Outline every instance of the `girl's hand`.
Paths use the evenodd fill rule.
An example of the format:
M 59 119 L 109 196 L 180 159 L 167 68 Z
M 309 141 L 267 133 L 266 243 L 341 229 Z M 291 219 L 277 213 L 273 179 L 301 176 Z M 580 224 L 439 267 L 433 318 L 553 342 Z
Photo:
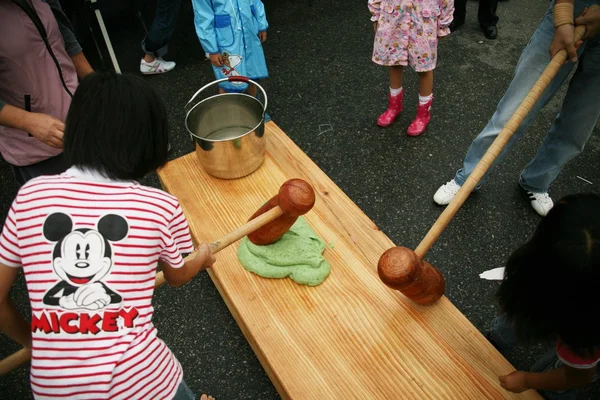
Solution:
M 258 35 L 261 42 L 265 42 L 267 39 L 267 31 L 263 31 L 259 32 L 259 35 Z
M 522 371 L 516 371 L 504 376 L 500 376 L 499 380 L 502 387 L 510 392 L 519 393 L 530 389 L 527 384 L 526 379 L 526 373 Z
M 198 271 L 204 270 L 213 266 L 216 261 L 216 259 L 212 253 L 208 244 L 206 243 L 201 243 L 197 249 L 197 253 L 193 261 L 197 262 L 202 267 Z
M 218 54 L 210 54 L 210 60 L 213 66 L 219 67 L 223 65 L 223 59 L 220 53 L 216 53 Z
M 378 26 L 378 22 L 377 21 L 373 22 L 374 33 L 375 31 L 376 33 Z

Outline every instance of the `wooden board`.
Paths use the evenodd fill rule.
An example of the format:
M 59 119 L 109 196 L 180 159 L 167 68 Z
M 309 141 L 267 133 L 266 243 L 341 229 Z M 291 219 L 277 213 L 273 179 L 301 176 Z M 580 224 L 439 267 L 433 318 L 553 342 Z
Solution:
M 285 180 L 297 177 L 305 179 L 313 185 L 317 193 L 315 208 L 306 217 L 309 224 L 327 243 L 333 242 L 335 247 L 324 252 L 331 265 L 331 274 L 322 285 L 315 287 L 301 286 L 288 279 L 278 280 L 265 279 L 246 271 L 237 260 L 237 243 L 217 254 L 217 263 L 210 273 L 213 280 L 230 310 L 282 398 L 303 399 L 469 399 L 539 398 L 533 390 L 517 396 L 503 390 L 498 383 L 498 376 L 514 369 L 445 297 L 431 307 L 418 306 L 382 284 L 377 276 L 376 265 L 381 253 L 395 244 L 271 121 L 265 129 L 268 142 L 265 162 L 256 172 L 245 178 L 229 181 L 212 178 L 202 171 L 194 152 L 171 162 L 158 173 L 164 188 L 179 198 L 190 225 L 193 237 L 198 241 L 212 241 L 240 225 L 269 198 L 274 195 Z

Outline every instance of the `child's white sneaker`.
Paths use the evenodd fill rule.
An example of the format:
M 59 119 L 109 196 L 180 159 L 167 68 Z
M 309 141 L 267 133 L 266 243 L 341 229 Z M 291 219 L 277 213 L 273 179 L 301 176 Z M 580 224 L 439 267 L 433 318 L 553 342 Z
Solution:
M 435 203 L 441 206 L 448 205 L 452 200 L 460 189 L 461 186 L 457 184 L 453 178 L 452 180 L 441 186 L 435 193 L 433 198 Z
M 543 217 L 547 215 L 549 211 L 553 208 L 553 202 L 551 198 L 548 193 L 535 193 L 528 191 L 526 191 L 531 201 L 530 203 L 533 208 L 539 215 Z
M 171 71 L 176 66 L 176 62 L 164 61 L 161 57 L 157 57 L 153 62 L 146 62 L 142 57 L 140 65 L 140 72 L 145 75 L 162 74 Z

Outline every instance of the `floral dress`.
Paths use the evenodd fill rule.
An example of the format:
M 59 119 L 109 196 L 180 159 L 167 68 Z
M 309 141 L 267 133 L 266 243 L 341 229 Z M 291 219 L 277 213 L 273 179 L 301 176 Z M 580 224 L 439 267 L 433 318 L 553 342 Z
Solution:
M 454 0 L 368 0 L 368 5 L 372 15 L 371 21 L 378 23 L 374 41 L 373 61 L 378 64 L 388 66 L 405 66 L 409 65 L 417 72 L 431 71 L 436 67 L 438 38 L 450 34 L 449 26 L 453 19 Z

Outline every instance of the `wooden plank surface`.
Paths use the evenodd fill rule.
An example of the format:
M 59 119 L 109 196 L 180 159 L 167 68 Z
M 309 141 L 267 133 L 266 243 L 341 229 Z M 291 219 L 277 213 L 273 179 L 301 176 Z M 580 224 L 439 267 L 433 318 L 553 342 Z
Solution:
M 433 306 L 425 307 L 416 305 L 381 283 L 377 276 L 376 265 L 381 253 L 395 244 L 271 121 L 266 126 L 267 154 L 264 164 L 251 176 L 231 181 L 215 179 L 204 173 L 193 152 L 167 164 L 159 173 L 163 188 L 179 198 L 196 241 L 213 241 L 240 225 L 269 198 L 274 195 L 286 179 L 303 178 L 313 185 L 317 194 L 315 208 L 305 217 L 309 224 L 326 243 L 333 242 L 335 247 L 323 253 L 331 265 L 331 274 L 322 285 L 315 287 L 301 286 L 288 279 L 278 280 L 264 279 L 246 271 L 237 260 L 237 243 L 217 254 L 217 263 L 209 274 L 276 388 L 283 398 L 302 399 L 498 399 L 512 398 L 539 399 L 533 390 L 517 396 L 505 391 L 498 385 L 498 376 L 514 369 L 445 297 Z

